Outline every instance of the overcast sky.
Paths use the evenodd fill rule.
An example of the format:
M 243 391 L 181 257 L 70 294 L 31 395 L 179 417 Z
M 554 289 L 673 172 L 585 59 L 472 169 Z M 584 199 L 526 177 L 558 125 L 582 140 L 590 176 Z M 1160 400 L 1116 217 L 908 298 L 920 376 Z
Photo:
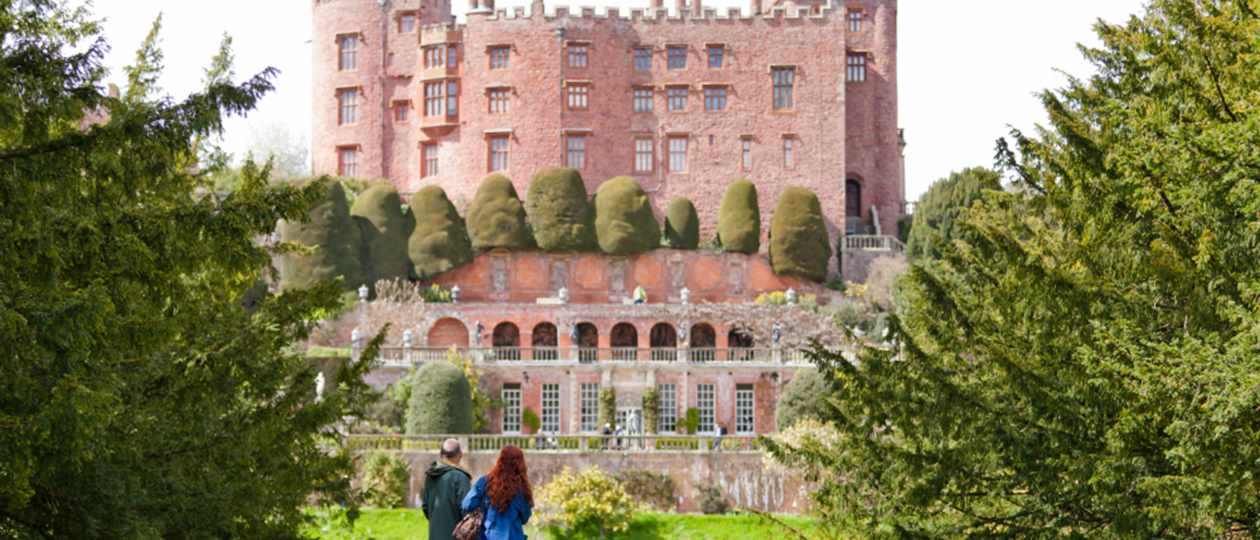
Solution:
M 1084 76 L 1090 72 L 1077 51 L 1076 43 L 1097 44 L 1091 27 L 1096 19 L 1118 22 L 1141 10 L 1144 0 L 901 0 L 899 4 L 899 75 L 900 123 L 906 130 L 907 196 L 912 202 L 935 180 L 961 167 L 992 164 L 995 140 L 1006 134 L 1008 124 L 1026 130 L 1046 118 L 1033 94 L 1040 89 L 1062 86 L 1064 79 L 1056 70 Z M 234 37 L 238 79 L 272 66 L 281 70 L 274 92 L 247 118 L 230 122 L 226 136 L 227 150 L 243 154 L 258 132 L 287 129 L 295 136 L 309 141 L 311 95 L 310 0 L 217 0 L 211 3 L 186 0 L 95 0 L 95 13 L 104 20 L 104 32 L 113 49 L 107 58 L 111 81 L 122 82 L 122 67 L 131 62 L 136 48 L 159 12 L 164 13 L 163 48 L 167 59 L 162 89 L 177 98 L 196 90 L 224 32 Z M 649 0 L 597 0 L 573 3 L 551 0 L 550 5 L 647 6 Z M 706 6 L 745 6 L 746 2 L 706 0 Z M 499 7 L 529 4 L 527 0 L 498 0 Z M 467 2 L 452 0 L 458 12 Z

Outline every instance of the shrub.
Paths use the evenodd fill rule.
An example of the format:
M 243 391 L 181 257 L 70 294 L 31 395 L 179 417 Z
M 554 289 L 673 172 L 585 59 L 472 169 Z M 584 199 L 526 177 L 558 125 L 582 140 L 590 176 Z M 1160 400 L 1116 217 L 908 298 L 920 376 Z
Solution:
M 869 264 L 867 277 L 865 298 L 872 306 L 884 311 L 892 311 L 895 299 L 895 287 L 898 277 L 908 269 L 908 263 L 905 257 L 900 255 L 878 257 Z
M 821 373 L 815 369 L 800 369 L 785 387 L 778 403 L 776 414 L 777 427 L 781 430 L 786 429 L 796 424 L 801 419 L 808 418 L 819 420 L 832 417 L 836 412 L 831 400 L 832 393 Z
M 673 198 L 668 205 L 664 229 L 665 243 L 668 247 L 679 249 L 696 249 L 699 245 L 699 219 L 693 203 L 688 198 Z
M 526 204 L 527 219 L 538 247 L 547 251 L 585 251 L 594 249 L 597 245 L 593 220 L 593 214 L 582 178 L 576 170 L 569 168 L 550 168 L 536 173 L 530 184 Z
M 754 303 L 760 305 L 770 305 L 775 306 L 788 305 L 786 292 L 782 291 L 770 291 L 772 292 L 761 293 L 755 298 Z M 817 305 L 817 296 L 814 294 L 798 294 L 797 305 L 805 307 L 812 307 Z
M 637 181 L 627 176 L 619 176 L 604 182 L 599 188 L 594 198 L 595 220 L 595 229 L 600 249 L 606 253 L 619 255 L 640 253 L 659 247 L 661 230 L 653 212 L 649 199 Z
M 617 472 L 616 478 L 628 495 L 636 501 L 659 511 L 673 511 L 676 507 L 675 484 L 672 478 L 668 475 L 641 469 L 633 469 Z
M 978 238 L 978 233 L 962 224 L 964 216 L 970 207 L 981 200 L 986 191 L 1002 191 L 1001 176 L 997 171 L 982 167 L 974 167 L 953 173 L 933 183 L 920 198 L 906 233 L 906 253 L 912 260 L 921 257 L 940 259 L 946 251 L 955 249 L 954 242 L 958 240 L 970 243 Z
M 654 435 L 657 431 L 657 426 L 659 415 L 659 396 L 655 386 L 644 391 L 642 398 L 643 422 L 643 432 Z
M 382 280 L 405 279 L 411 274 L 411 261 L 408 255 L 408 241 L 415 224 L 410 212 L 404 212 L 401 199 L 393 186 L 387 183 L 376 183 L 357 196 L 350 212 L 359 228 L 362 236 L 361 259 L 364 274 L 369 284 Z
M 712 515 L 717 515 L 726 514 L 729 510 L 729 504 L 719 486 L 712 484 L 699 486 L 697 489 L 700 501 L 701 510 L 703 514 Z
M 751 181 L 741 179 L 729 185 L 720 205 L 717 229 L 717 239 L 724 251 L 754 254 L 760 250 L 760 214 L 756 187 Z
M 528 433 L 538 433 L 541 426 L 541 422 L 539 416 L 532 408 L 527 407 L 523 409 L 522 418 L 522 424 L 528 429 Z
M 345 193 L 340 183 L 325 180 L 328 184 L 326 197 L 309 212 L 307 221 L 301 222 L 284 221 L 280 223 L 278 232 L 282 241 L 296 243 L 310 249 L 304 252 L 285 253 L 279 260 L 280 287 L 286 290 L 309 288 L 319 282 L 339 277 L 343 278 L 342 286 L 347 290 L 354 289 L 365 282 L 360 259 L 362 239 L 360 230 L 351 219 Z
M 481 183 L 467 212 L 467 225 L 473 248 L 480 250 L 494 248 L 523 249 L 532 247 L 534 243 L 532 235 L 526 222 L 526 213 L 513 184 L 505 175 L 495 173 L 485 178 Z
M 362 467 L 360 486 L 363 492 L 364 501 L 367 505 L 382 508 L 400 508 L 405 505 L 410 479 L 410 469 L 408 461 L 383 452 L 374 452 L 368 456 Z
M 427 186 L 412 196 L 410 202 L 416 224 L 408 244 L 408 251 L 417 278 L 427 279 L 472 261 L 473 253 L 465 225 L 443 190 L 436 186 Z
M 819 200 L 813 192 L 801 187 L 787 187 L 781 195 L 772 221 L 770 244 L 770 261 L 775 274 L 798 277 L 820 282 L 826 278 L 828 263 L 832 254 L 830 243 Z
M 561 535 L 574 538 L 604 538 L 627 530 L 638 506 L 617 481 L 597 468 L 590 468 L 576 474 L 567 467 L 539 490 L 538 503 L 539 520 L 544 527 L 552 529 L 553 535 Z
M 615 421 L 616 401 L 615 390 L 611 387 L 604 387 L 600 389 L 598 396 L 599 400 L 598 405 L 598 421 L 601 427 L 606 424 L 610 425 Z
M 700 418 L 699 409 L 693 407 L 686 409 L 684 417 L 681 422 L 678 422 L 677 427 L 686 434 L 695 434 L 698 430 L 700 422 Z
M 413 373 L 406 422 L 406 433 L 410 435 L 419 434 L 448 434 L 473 432 L 473 414 L 472 391 L 464 372 L 450 362 L 428 362 Z
M 471 412 L 474 432 L 479 433 L 485 432 L 489 425 L 489 415 L 491 411 L 498 408 L 501 404 L 482 388 L 480 383 L 481 379 L 479 371 L 471 358 L 461 355 L 453 348 L 447 352 L 446 361 L 460 370 L 464 375 L 469 387 L 472 406 Z

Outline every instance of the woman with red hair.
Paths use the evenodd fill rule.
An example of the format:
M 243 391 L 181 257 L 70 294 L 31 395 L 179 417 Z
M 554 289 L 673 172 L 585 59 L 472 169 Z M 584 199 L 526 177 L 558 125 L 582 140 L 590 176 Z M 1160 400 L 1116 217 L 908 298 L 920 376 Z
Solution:
M 486 540 L 527 540 L 522 527 L 528 522 L 532 512 L 533 500 L 523 452 L 517 447 L 509 445 L 504 447 L 489 474 L 479 478 L 462 502 L 461 509 L 466 514 L 478 509 L 483 510 L 484 519 L 481 539 Z

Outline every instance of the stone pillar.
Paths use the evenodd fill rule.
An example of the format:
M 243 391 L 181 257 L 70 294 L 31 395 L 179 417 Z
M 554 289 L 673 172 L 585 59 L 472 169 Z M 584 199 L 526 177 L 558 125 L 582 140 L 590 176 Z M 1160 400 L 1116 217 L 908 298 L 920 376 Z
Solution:
M 568 374 L 569 419 L 569 433 L 576 433 L 580 432 L 580 386 L 578 385 L 576 373 L 571 369 Z
M 692 0 L 692 15 L 696 17 L 703 17 L 703 9 L 702 0 Z
M 750 0 L 750 15 L 756 16 L 757 15 L 761 15 L 763 12 L 762 4 L 762 0 Z
M 675 4 L 676 12 L 678 17 L 683 17 L 687 11 L 687 0 L 675 0 Z

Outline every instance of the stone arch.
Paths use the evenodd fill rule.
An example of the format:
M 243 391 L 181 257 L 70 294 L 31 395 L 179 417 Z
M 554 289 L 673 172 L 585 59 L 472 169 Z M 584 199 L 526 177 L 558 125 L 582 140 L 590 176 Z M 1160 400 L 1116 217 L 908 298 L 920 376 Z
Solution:
M 610 345 L 612 349 L 612 360 L 629 361 L 637 360 L 638 335 L 635 326 L 629 323 L 622 322 L 613 326 L 610 332 Z
M 469 344 L 469 332 L 464 323 L 457 319 L 447 316 L 436 321 L 431 325 L 427 334 L 426 345 L 431 348 L 447 348 L 452 347 L 467 348 Z
M 494 348 L 496 360 L 520 360 L 520 335 L 518 327 L 512 322 L 504 321 L 495 326 L 492 333 L 492 344 Z
M 579 362 L 593 362 L 597 360 L 598 356 L 598 339 L 599 333 L 597 327 L 593 324 L 589 322 L 584 322 L 576 324 L 576 336 L 575 345 L 578 349 Z
M 862 234 L 863 198 L 863 184 L 861 180 L 854 175 L 849 175 L 845 182 L 845 234 Z
M 531 356 L 533 360 L 554 360 L 558 359 L 558 333 L 556 325 L 550 322 L 540 322 L 533 328 L 531 336 Z
M 735 361 L 749 361 L 754 360 L 755 352 L 753 348 L 755 345 L 755 341 L 752 335 L 746 332 L 736 328 L 732 328 L 728 333 L 727 339 L 728 355 L 729 359 Z
M 699 362 L 715 360 L 716 333 L 712 325 L 705 323 L 696 323 L 691 328 L 689 332 L 689 340 L 690 360 Z
M 676 359 L 676 350 L 678 346 L 678 339 L 676 330 L 672 324 L 664 322 L 656 323 L 651 329 L 649 336 L 649 341 L 651 349 L 651 359 L 654 361 L 672 361 Z

